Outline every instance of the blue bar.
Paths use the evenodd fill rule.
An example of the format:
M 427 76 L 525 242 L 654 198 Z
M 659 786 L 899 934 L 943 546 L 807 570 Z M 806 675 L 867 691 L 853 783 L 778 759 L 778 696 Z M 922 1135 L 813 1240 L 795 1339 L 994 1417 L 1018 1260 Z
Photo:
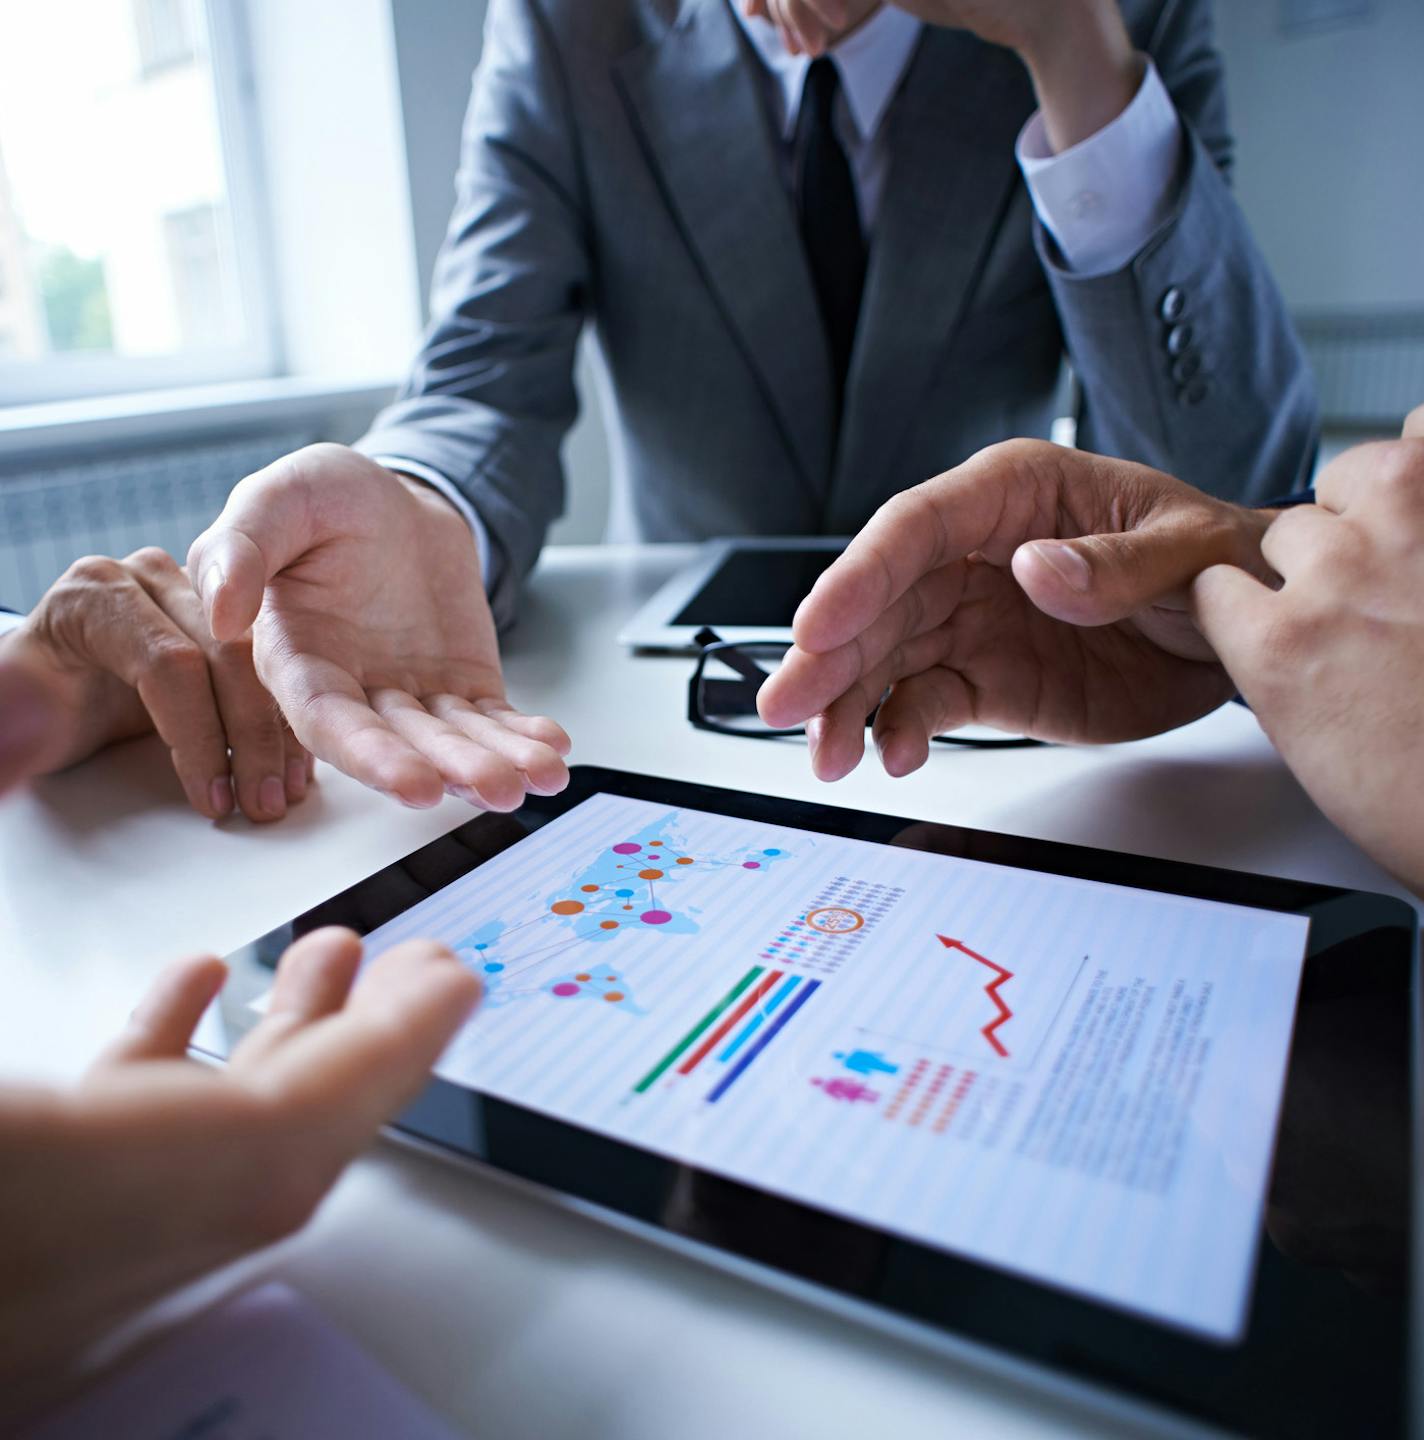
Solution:
M 784 1026 L 819 987 L 821 982 L 817 980 L 811 980 L 799 989 L 785 1010 L 777 1017 L 737 1064 L 725 1075 L 707 1097 L 708 1103 L 715 1103 L 766 1048 Z
M 719 1062 L 727 1062 L 742 1045 L 761 1025 L 795 987 L 801 977 L 792 974 L 769 1000 L 755 1013 L 749 1022 L 733 1039 L 718 1057 Z

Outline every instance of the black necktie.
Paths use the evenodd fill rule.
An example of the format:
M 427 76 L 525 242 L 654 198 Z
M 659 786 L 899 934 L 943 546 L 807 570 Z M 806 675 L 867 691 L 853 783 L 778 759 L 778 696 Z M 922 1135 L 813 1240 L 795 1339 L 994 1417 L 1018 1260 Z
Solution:
M 799 223 L 830 348 L 839 411 L 844 394 L 862 296 L 866 267 L 866 250 L 850 164 L 833 127 L 833 112 L 840 85 L 834 62 L 824 57 L 812 61 L 807 74 L 796 143 L 796 197 Z

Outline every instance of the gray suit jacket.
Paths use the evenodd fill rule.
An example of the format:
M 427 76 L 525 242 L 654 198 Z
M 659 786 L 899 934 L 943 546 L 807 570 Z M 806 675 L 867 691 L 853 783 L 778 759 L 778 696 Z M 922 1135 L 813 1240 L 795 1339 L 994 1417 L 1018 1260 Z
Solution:
M 1292 490 L 1307 477 L 1316 446 L 1314 390 L 1280 297 L 1225 182 L 1231 147 L 1208 0 L 1126 0 L 1124 11 L 1138 47 L 1153 55 L 1189 136 L 1174 217 L 1123 271 L 1096 279 L 1069 274 L 1036 220 L 1014 156 L 1015 137 L 1036 104 L 1018 57 L 961 31 L 927 28 L 887 117 L 892 160 L 875 232 L 842 429 L 836 441 L 830 366 L 816 301 L 751 52 L 725 0 L 491 0 L 483 57 L 475 76 L 451 226 L 433 278 L 432 322 L 406 387 L 360 444 L 368 454 L 403 457 L 436 470 L 464 492 L 487 525 L 497 554 L 496 615 L 504 620 L 564 498 L 560 443 L 577 412 L 572 373 L 580 328 L 591 321 L 613 395 L 614 533 L 664 541 L 736 534 L 853 533 L 890 496 L 1007 437 L 1048 433 L 1066 351 L 1081 383 L 1080 446 L 1154 464 L 1216 494 L 1254 501 Z

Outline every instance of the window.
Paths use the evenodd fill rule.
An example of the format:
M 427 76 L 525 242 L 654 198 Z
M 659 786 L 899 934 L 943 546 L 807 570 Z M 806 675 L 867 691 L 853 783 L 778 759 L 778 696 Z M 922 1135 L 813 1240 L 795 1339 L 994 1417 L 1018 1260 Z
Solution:
M 178 65 L 195 60 L 198 54 L 189 0 L 133 0 L 136 35 L 141 63 L 146 75 L 171 65 Z
M 259 262 L 263 249 L 249 166 L 255 133 L 242 87 L 235 0 L 45 0 L 0 0 L 0 404 L 272 373 L 274 358 Z

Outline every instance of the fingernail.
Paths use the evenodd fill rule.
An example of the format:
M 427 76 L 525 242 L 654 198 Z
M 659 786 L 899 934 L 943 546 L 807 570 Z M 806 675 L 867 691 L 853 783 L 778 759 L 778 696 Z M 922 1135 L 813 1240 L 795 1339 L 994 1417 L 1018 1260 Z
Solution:
M 446 786 L 447 793 L 452 796 L 478 808 L 484 808 L 484 802 L 477 792 L 470 786 Z
M 1033 551 L 1072 589 L 1080 593 L 1085 593 L 1091 588 L 1092 578 L 1091 568 L 1079 552 L 1073 546 L 1050 543 L 1038 543 L 1032 546 Z
M 211 781 L 209 788 L 209 802 L 212 809 L 220 818 L 230 814 L 234 805 L 234 794 L 230 777 L 225 776 Z
M 386 798 L 407 808 L 415 810 L 423 810 L 432 808 L 440 801 L 422 802 L 414 801 L 393 790 L 389 790 L 372 786 L 375 790 Z
M 220 562 L 212 561 L 204 572 L 201 583 L 200 591 L 201 597 L 206 608 L 211 609 L 217 593 L 225 582 L 225 574 Z
M 813 755 L 823 742 L 827 723 L 824 716 L 818 715 L 811 718 L 806 725 L 806 732 L 809 746 Z
M 307 785 L 307 770 L 306 761 L 299 757 L 288 760 L 285 773 L 285 781 L 286 795 L 289 802 L 299 801 L 305 796 Z
M 285 787 L 280 777 L 268 776 L 261 781 L 258 794 L 259 807 L 262 813 L 273 816 L 280 816 L 285 813 L 286 805 Z

